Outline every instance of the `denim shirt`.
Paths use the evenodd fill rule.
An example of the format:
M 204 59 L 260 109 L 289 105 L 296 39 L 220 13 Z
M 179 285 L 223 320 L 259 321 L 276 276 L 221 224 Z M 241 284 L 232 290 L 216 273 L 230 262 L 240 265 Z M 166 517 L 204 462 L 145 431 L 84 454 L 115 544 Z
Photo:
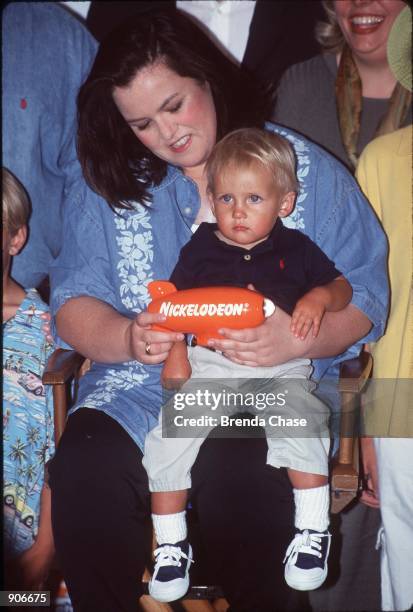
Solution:
M 96 51 L 97 43 L 82 24 L 57 3 L 49 2 L 12 2 L 5 7 L 2 17 L 2 89 L 3 123 L 2 140 L 3 164 L 22 182 L 30 197 L 32 205 L 29 239 L 22 252 L 13 258 L 12 275 L 22 286 L 37 286 L 48 273 L 51 262 L 58 254 L 62 240 L 62 212 L 65 192 L 73 178 L 79 171 L 75 144 L 76 122 L 76 98 L 78 90 L 88 73 Z
M 53 316 L 68 299 L 79 296 L 92 296 L 110 305 L 122 314 L 131 318 L 144 309 L 150 300 L 147 290 L 148 282 L 155 279 L 168 279 L 176 263 L 180 249 L 188 240 L 199 208 L 199 194 L 196 184 L 175 167 L 169 166 L 166 176 L 160 185 L 152 189 L 153 201 L 147 209 L 138 203 L 132 211 L 121 210 L 118 215 L 80 180 L 71 188 L 69 205 L 65 207 L 65 237 L 61 254 L 52 269 L 52 298 L 51 309 Z M 290 130 L 267 123 L 267 129 L 274 130 L 292 141 L 298 160 L 297 173 L 301 187 L 294 212 L 283 222 L 304 232 L 331 258 L 353 286 L 353 304 L 366 314 L 374 326 L 366 338 L 337 358 L 314 361 L 314 378 L 319 379 L 329 367 L 332 372 L 338 362 L 358 353 L 362 342 L 377 339 L 383 332 L 387 312 L 388 286 L 386 272 L 387 249 L 384 234 L 372 210 L 349 172 L 330 155 L 314 144 Z M 145 434 L 155 426 L 162 400 L 160 381 L 161 365 L 151 366 L 132 361 L 121 364 L 95 363 L 81 381 L 76 409 L 82 406 L 102 410 L 120 423 L 143 451 Z

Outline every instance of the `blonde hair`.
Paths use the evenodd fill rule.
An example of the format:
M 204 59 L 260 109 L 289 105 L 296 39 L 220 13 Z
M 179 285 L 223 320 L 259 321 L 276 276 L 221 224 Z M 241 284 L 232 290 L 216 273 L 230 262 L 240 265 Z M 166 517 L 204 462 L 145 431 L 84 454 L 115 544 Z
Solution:
M 274 183 L 284 196 L 288 192 L 299 192 L 299 184 L 296 174 L 296 161 L 293 149 L 289 142 L 284 138 L 272 132 L 256 128 L 242 128 L 228 134 L 216 144 L 206 164 L 205 170 L 207 181 L 207 189 L 213 194 L 214 180 L 218 173 L 223 171 L 230 163 L 239 166 L 248 166 L 255 161 L 261 164 L 274 176 Z
M 316 25 L 315 32 L 315 37 L 317 41 L 322 47 L 326 51 L 333 53 L 338 53 L 342 51 L 345 43 L 345 39 L 337 19 L 333 0 L 323 0 L 322 5 L 326 13 L 327 21 L 320 22 Z
M 20 182 L 7 168 L 2 167 L 2 183 L 3 187 L 2 196 L 2 220 L 3 224 L 12 237 L 21 227 L 27 224 L 30 214 L 30 207 L 29 198 L 26 191 Z

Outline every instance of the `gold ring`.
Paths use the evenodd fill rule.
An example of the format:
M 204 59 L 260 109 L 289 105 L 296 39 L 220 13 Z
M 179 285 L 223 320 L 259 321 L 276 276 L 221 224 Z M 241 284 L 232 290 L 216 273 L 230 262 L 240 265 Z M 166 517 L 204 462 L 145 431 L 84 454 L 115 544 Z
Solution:
M 151 355 L 151 344 L 147 342 L 146 343 L 145 348 L 145 352 L 147 355 Z

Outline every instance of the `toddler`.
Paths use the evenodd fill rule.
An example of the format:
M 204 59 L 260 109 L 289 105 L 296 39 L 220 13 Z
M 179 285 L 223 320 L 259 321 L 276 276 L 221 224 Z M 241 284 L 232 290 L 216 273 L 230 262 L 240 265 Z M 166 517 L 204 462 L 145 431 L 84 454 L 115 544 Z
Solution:
M 178 289 L 218 285 L 253 286 L 291 316 L 291 332 L 303 340 L 310 331 L 317 337 L 325 311 L 340 311 L 351 301 L 351 286 L 317 245 L 301 232 L 285 227 L 280 220 L 292 212 L 299 187 L 295 171 L 296 162 L 292 147 L 281 136 L 259 129 L 249 128 L 231 132 L 216 145 L 206 165 L 207 190 L 216 223 L 202 223 L 184 248 L 170 279 Z M 162 413 L 158 426 L 148 434 L 145 444 L 144 465 L 148 473 L 152 500 L 152 519 L 159 548 L 155 551 L 155 570 L 149 586 L 150 594 L 160 601 L 172 601 L 184 595 L 189 585 L 188 573 L 193 553 L 187 539 L 185 512 L 191 470 L 204 437 L 162 438 Z M 285 580 L 293 589 L 304 590 L 316 589 L 325 581 L 331 536 L 329 532 L 328 437 L 273 437 L 266 426 L 268 448 L 267 463 L 275 468 L 286 467 L 294 492 L 296 534 L 286 552 Z M 187 348 L 184 342 L 174 344 L 167 363 L 175 362 L 188 352 L 193 379 L 260 379 L 274 388 L 278 381 L 288 392 L 288 416 L 303 415 L 303 410 L 328 420 L 328 409 L 312 394 L 313 384 L 309 382 L 311 367 L 309 359 L 298 359 L 273 367 L 254 367 L 233 362 L 219 352 L 198 346 Z

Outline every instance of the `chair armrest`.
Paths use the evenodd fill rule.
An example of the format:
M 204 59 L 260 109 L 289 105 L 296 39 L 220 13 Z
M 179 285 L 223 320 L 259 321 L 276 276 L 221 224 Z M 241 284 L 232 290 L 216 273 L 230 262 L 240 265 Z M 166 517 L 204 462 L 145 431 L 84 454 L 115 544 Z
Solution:
M 77 381 L 78 376 L 81 369 L 85 363 L 85 358 L 81 355 L 72 350 L 56 349 L 50 357 L 48 361 L 42 377 L 42 381 L 44 385 L 50 385 L 53 390 L 54 430 L 55 445 L 57 446 L 59 442 L 65 426 L 67 413 L 70 405 L 73 400 L 74 391 L 75 387 L 68 383 L 73 380 Z
M 332 496 L 331 513 L 338 513 L 357 496 L 359 481 L 359 457 L 357 440 L 358 420 L 358 413 L 361 393 L 372 372 L 373 360 L 370 354 L 363 351 L 358 357 L 343 362 L 340 367 L 339 389 L 341 400 L 340 444 L 337 458 L 334 459 L 331 471 L 331 490 Z
M 75 375 L 82 365 L 85 360 L 83 356 L 71 350 L 56 349 L 50 357 L 45 368 L 42 379 L 43 383 L 47 385 L 65 384 L 69 379 Z
M 340 368 L 339 391 L 342 393 L 349 393 L 356 394 L 361 392 L 367 381 L 371 373 L 373 365 L 371 354 L 363 351 L 359 356 L 341 363 Z

